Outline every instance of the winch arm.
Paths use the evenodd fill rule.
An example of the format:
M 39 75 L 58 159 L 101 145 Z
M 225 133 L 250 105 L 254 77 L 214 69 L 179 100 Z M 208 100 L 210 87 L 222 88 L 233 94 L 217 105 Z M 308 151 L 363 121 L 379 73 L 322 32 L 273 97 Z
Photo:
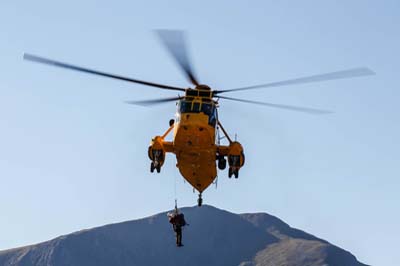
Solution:
M 218 125 L 221 129 L 227 139 L 228 139 L 229 143 L 232 143 L 232 141 L 228 134 L 225 130 L 223 126 L 222 125 L 218 119 Z

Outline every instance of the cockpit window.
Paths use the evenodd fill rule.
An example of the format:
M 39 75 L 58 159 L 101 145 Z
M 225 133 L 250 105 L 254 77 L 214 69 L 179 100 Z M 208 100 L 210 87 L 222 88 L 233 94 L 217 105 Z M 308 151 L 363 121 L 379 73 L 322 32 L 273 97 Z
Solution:
M 193 102 L 192 105 L 192 112 L 198 113 L 201 112 L 201 106 L 199 102 Z
M 179 108 L 179 112 L 182 113 L 203 113 L 208 116 L 209 116 L 209 124 L 215 127 L 217 119 L 217 113 L 215 105 L 213 103 L 203 102 L 184 101 L 180 101 Z
M 179 111 L 182 113 L 198 113 L 202 112 L 202 107 L 204 104 L 199 103 L 201 102 L 185 101 L 181 101 L 180 104 Z
M 213 110 L 213 106 L 212 104 L 204 103 L 202 105 L 201 111 L 205 114 L 210 116 L 211 115 Z

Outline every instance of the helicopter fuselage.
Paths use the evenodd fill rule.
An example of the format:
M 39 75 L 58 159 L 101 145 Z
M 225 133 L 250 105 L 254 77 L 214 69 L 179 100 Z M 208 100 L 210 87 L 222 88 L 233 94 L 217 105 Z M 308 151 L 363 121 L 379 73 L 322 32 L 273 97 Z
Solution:
M 182 175 L 195 189 L 201 193 L 214 181 L 217 176 L 217 160 L 218 166 L 222 171 L 226 166 L 226 157 L 228 158 L 229 168 L 229 178 L 234 172 L 236 178 L 240 168 L 244 163 L 243 147 L 237 141 L 231 141 L 227 133 L 223 130 L 230 144 L 228 146 L 220 145 L 216 137 L 217 127 L 222 127 L 218 120 L 218 116 L 217 111 L 218 103 L 211 98 L 210 91 L 192 90 L 188 90 L 185 97 L 178 101 L 177 108 L 176 119 L 164 135 L 153 138 L 149 150 L 149 156 L 152 161 L 151 168 L 151 172 L 156 168 L 158 173 L 164 162 L 166 153 L 170 152 L 175 154 L 177 159 L 177 167 Z M 164 141 L 165 137 L 173 130 L 173 141 Z
M 200 192 L 201 192 L 205 189 L 213 182 L 217 175 L 216 164 L 216 158 L 217 146 L 215 140 L 215 127 L 209 124 L 209 116 L 203 113 L 180 113 L 175 124 L 174 131 L 174 138 L 173 142 L 174 150 L 177 160 L 177 167 L 184 178 L 194 187 Z

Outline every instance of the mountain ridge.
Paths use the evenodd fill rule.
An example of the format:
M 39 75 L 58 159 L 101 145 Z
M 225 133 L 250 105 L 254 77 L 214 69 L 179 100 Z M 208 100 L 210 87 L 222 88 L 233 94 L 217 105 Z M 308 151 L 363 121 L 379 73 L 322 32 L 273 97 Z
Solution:
M 105 225 L 60 236 L 51 240 L 34 245 L 0 251 L 0 265 L 9 266 L 54 266 L 84 265 L 89 266 L 114 265 L 118 266 L 137 265 L 191 265 L 195 266 L 205 265 L 277 266 L 281 265 L 336 266 L 366 266 L 356 259 L 351 253 L 298 229 L 293 228 L 275 216 L 264 213 L 252 213 L 236 214 L 207 205 L 200 207 L 186 207 L 181 209 L 190 225 L 186 227 L 183 233 L 183 243 L 186 245 L 182 248 L 175 247 L 173 231 L 166 217 L 166 211 L 140 219 Z

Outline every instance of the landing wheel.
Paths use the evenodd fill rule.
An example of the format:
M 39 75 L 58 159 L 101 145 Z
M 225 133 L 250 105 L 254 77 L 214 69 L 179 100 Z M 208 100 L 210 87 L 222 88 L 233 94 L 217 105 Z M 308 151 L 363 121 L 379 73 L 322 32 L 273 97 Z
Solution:
M 159 165 L 156 167 L 157 173 L 160 173 L 161 169 L 161 166 Z
M 152 174 L 154 172 L 155 168 L 154 162 L 151 162 L 150 170 Z
M 234 173 L 235 178 L 237 179 L 239 176 L 239 169 L 235 169 L 233 175 Z
M 222 157 L 218 159 L 218 167 L 220 170 L 224 170 L 226 167 L 227 162 L 225 158 L 223 157 Z
M 233 173 L 232 169 L 230 166 L 228 173 L 228 177 L 231 178 Z
M 199 195 L 198 201 L 197 199 L 198 205 L 199 207 L 202 206 L 203 201 L 201 193 Z

